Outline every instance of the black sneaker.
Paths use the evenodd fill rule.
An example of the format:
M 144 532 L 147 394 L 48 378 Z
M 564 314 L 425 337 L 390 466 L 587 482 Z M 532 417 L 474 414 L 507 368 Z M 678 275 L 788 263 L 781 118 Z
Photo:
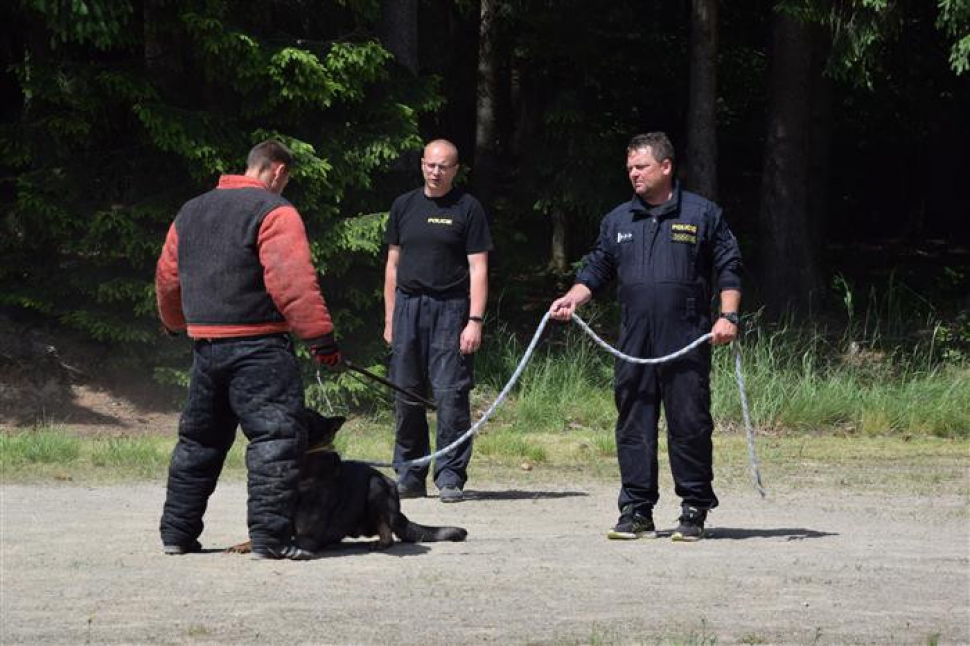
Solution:
M 192 541 L 194 542 L 188 545 L 170 544 L 166 544 L 163 546 L 163 550 L 166 555 L 181 555 L 193 553 L 198 553 L 202 551 L 202 545 L 197 541 Z
M 629 540 L 643 538 L 656 538 L 655 526 L 652 517 L 652 512 L 648 510 L 645 514 L 635 510 L 631 505 L 627 505 L 623 509 L 616 525 L 607 532 L 608 539 Z
M 707 510 L 701 509 L 685 504 L 682 507 L 682 513 L 680 517 L 678 526 L 674 531 L 671 536 L 672 541 L 683 542 L 695 542 L 701 540 L 705 535 L 704 525 L 707 514 Z
M 252 554 L 252 558 L 256 560 L 310 560 L 316 557 L 314 553 L 293 545 L 270 548 L 265 547 L 261 548 L 253 548 Z
M 443 503 L 452 503 L 461 502 L 463 499 L 463 492 L 461 488 L 454 486 L 443 486 L 439 492 L 439 500 Z
M 400 499 L 406 499 L 423 498 L 427 496 L 427 491 L 425 487 L 410 488 L 398 483 L 397 488 L 398 494 Z

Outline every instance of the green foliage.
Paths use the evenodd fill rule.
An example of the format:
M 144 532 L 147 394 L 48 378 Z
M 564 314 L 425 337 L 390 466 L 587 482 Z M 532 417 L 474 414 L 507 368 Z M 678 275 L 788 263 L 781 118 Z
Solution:
M 184 200 L 211 188 L 218 174 L 241 171 L 250 146 L 272 136 L 292 146 L 298 160 L 287 195 L 301 211 L 313 241 L 314 257 L 325 276 L 335 280 L 361 264 L 375 264 L 382 215 L 372 213 L 392 198 L 373 194 L 374 181 L 403 151 L 419 146 L 418 117 L 441 105 L 434 82 L 391 73 L 392 57 L 374 39 L 375 2 L 290 3 L 167 2 L 135 9 L 131 3 L 110 0 L 34 1 L 23 2 L 24 55 L 14 68 L 24 99 L 12 122 L 0 127 L 0 149 L 17 182 L 0 220 L 0 305 L 33 310 L 104 341 L 142 343 L 156 336 L 152 271 L 168 225 Z M 348 292 L 349 301 L 374 300 L 374 293 Z M 356 322 L 348 316 L 337 319 L 345 333 Z
M 26 8 L 43 14 L 46 18 L 52 47 L 62 44 L 90 44 L 100 50 L 107 50 L 130 37 L 125 32 L 133 12 L 133 4 L 125 0 L 27 0 L 24 4 Z
M 781 0 L 776 8 L 804 21 L 823 25 L 831 33 L 832 49 L 827 62 L 827 73 L 839 79 L 872 89 L 875 79 L 879 78 L 886 56 L 886 50 L 922 21 L 922 12 L 930 3 L 918 3 L 912 7 L 887 0 L 854 0 L 835 4 L 810 0 Z M 949 63 L 953 72 L 960 76 L 970 68 L 970 2 L 966 0 L 937 0 L 935 23 L 938 30 L 954 41 L 950 49 Z
M 949 60 L 951 67 L 959 76 L 970 70 L 970 0 L 938 0 L 938 11 L 937 26 L 946 36 L 956 39 L 951 48 Z

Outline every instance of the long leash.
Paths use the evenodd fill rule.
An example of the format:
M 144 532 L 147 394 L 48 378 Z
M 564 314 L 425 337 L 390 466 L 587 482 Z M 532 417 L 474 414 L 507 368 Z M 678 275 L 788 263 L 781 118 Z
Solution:
M 402 462 L 367 462 L 370 466 L 401 468 L 427 465 L 433 460 L 453 450 L 473 436 L 477 434 L 514 387 L 531 358 L 550 319 L 550 313 L 546 312 L 523 355 L 512 375 L 495 400 L 475 423 L 461 436 L 445 447 L 424 457 Z M 759 494 L 764 498 L 766 493 L 761 480 L 759 463 L 755 452 L 753 427 L 751 423 L 745 384 L 741 368 L 742 362 L 739 345 L 736 340 L 733 344 L 735 352 L 735 374 L 741 401 L 743 420 L 746 428 L 749 462 L 754 485 Z M 655 358 L 642 358 L 626 355 L 610 345 L 596 334 L 575 312 L 571 317 L 600 347 L 621 360 L 636 364 L 659 364 L 674 360 L 686 354 L 702 344 L 710 341 L 712 335 L 708 332 L 683 348 L 667 355 Z

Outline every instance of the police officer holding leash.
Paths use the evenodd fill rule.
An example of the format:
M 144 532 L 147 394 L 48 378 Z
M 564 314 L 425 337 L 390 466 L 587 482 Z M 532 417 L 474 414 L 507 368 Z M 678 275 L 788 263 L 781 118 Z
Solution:
M 384 340 L 391 346 L 390 379 L 402 388 L 423 395 L 429 382 L 437 405 L 437 449 L 449 445 L 471 426 L 469 394 L 474 385 L 473 356 L 480 346 L 488 288 L 488 254 L 492 244 L 485 214 L 479 202 L 469 194 L 452 186 L 459 164 L 457 147 L 441 138 L 427 144 L 421 162 L 424 186 L 399 196 L 391 207 L 385 237 L 388 248 L 384 285 L 385 317 Z M 395 401 L 396 423 L 394 463 L 422 457 L 429 453 L 428 425 L 423 406 L 399 395 Z M 442 502 L 461 502 L 472 450 L 471 438 L 435 461 L 434 478 Z M 402 498 L 424 497 L 428 467 L 398 467 L 398 491 Z
M 634 136 L 627 147 L 627 172 L 636 195 L 604 216 L 596 246 L 586 258 L 571 290 L 551 304 L 551 318 L 567 321 L 577 309 L 617 278 L 621 310 L 620 351 L 635 357 L 655 357 L 672 353 L 710 330 L 713 345 L 730 343 L 738 333 L 741 288 L 739 247 L 716 204 L 682 189 L 673 177 L 674 149 L 665 133 L 655 132 Z M 656 536 L 652 511 L 658 499 L 657 429 L 662 404 L 667 419 L 669 456 L 676 494 L 682 499 L 682 512 L 672 537 L 676 542 L 701 540 L 708 511 L 719 504 L 712 487 L 712 419 L 710 411 L 710 347 L 705 344 L 677 360 L 657 365 L 636 365 L 618 359 L 615 368 L 616 440 L 621 479 L 618 523 L 606 534 L 613 540 Z M 720 315 L 711 327 L 710 310 L 712 286 L 720 295 Z
M 246 456 L 248 475 L 248 528 L 255 558 L 300 560 L 314 556 L 292 544 L 292 516 L 295 507 L 300 463 L 306 446 L 306 429 L 302 426 L 303 388 L 290 332 L 307 342 L 316 361 L 332 367 L 340 363 L 340 354 L 334 339 L 331 318 L 319 288 L 302 219 L 294 207 L 281 196 L 294 162 L 292 153 L 278 141 L 264 141 L 249 151 L 245 175 L 222 175 L 216 188 L 185 203 L 170 227 L 156 270 L 157 304 L 163 324 L 171 332 L 185 330 L 193 340 L 193 362 L 188 397 L 179 422 L 178 440 L 172 455 L 160 531 L 165 553 L 172 555 L 201 551 L 198 540 L 208 499 L 214 489 L 239 424 L 249 440 Z

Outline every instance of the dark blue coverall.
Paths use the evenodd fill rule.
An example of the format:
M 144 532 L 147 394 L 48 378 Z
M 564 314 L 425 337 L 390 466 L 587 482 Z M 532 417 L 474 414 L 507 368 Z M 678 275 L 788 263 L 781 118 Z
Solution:
M 615 278 L 618 282 L 618 296 L 621 306 L 620 351 L 635 357 L 658 357 L 678 350 L 711 330 L 712 285 L 720 291 L 741 289 L 739 248 L 717 205 L 675 184 L 672 198 L 661 206 L 648 206 L 636 196 L 604 216 L 598 240 L 575 280 L 598 294 Z M 678 360 L 658 365 L 636 365 L 617 359 L 615 367 L 615 401 L 618 411 L 616 442 L 622 483 L 617 506 L 622 510 L 628 503 L 645 514 L 658 502 L 657 430 L 662 403 L 667 418 L 669 458 L 677 495 L 687 504 L 702 509 L 712 509 L 719 503 L 712 487 L 712 419 L 710 411 L 710 345 L 704 344 Z

